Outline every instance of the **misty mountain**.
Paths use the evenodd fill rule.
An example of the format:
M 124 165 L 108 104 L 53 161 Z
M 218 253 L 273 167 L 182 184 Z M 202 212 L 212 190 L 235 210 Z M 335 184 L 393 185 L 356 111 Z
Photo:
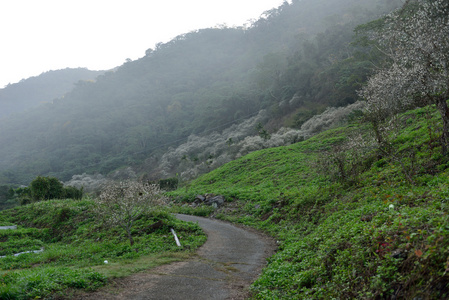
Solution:
M 72 175 L 86 172 L 106 174 L 121 167 L 140 164 L 149 158 L 157 161 L 168 147 L 174 147 L 186 141 L 190 135 L 224 130 L 234 124 L 254 116 L 262 109 L 267 110 L 265 129 L 271 132 L 283 127 L 299 128 L 307 119 L 331 106 L 341 106 L 354 103 L 357 97 L 356 93 L 372 70 L 368 50 L 351 46 L 355 26 L 377 18 L 397 5 L 401 1 L 371 0 L 334 0 L 284 2 L 280 7 L 267 12 L 249 28 L 231 28 L 227 27 L 202 29 L 180 35 L 167 43 L 156 45 L 155 49 L 148 49 L 144 57 L 135 61 L 129 61 L 117 68 L 97 77 L 96 81 L 78 81 L 73 89 L 64 96 L 25 112 L 0 120 L 0 183 L 27 183 L 37 175 L 52 175 L 64 180 L 70 179 Z M 141 172 L 151 172 L 151 166 Z
M 22 80 L 18 83 L 8 85 L 4 88 L 0 90 L 0 118 L 7 116 L 14 113 L 18 113 L 37 106 L 41 104 L 52 102 L 54 99 L 63 97 L 65 93 L 70 92 L 73 88 L 75 83 L 81 80 L 93 80 L 99 75 L 105 73 L 102 71 L 93 71 L 83 68 L 75 68 L 77 69 L 66 68 L 66 69 L 54 71 L 49 71 L 37 76 Z

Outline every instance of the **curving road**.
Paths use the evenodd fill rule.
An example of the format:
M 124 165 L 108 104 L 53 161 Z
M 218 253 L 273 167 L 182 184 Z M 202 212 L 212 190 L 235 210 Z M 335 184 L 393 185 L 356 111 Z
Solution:
M 248 286 L 255 280 L 266 263 L 266 258 L 272 255 L 275 248 L 272 240 L 252 230 L 243 229 L 221 221 L 186 215 L 176 215 L 179 219 L 198 223 L 209 237 L 206 242 L 198 251 L 198 256 L 194 259 L 159 267 L 142 274 L 136 274 L 131 280 L 127 281 L 128 286 L 121 292 L 115 295 L 101 295 L 108 299 L 131 299 L 142 300 L 146 299 L 171 300 L 181 300 L 244 299 L 248 294 Z M 101 296 L 94 299 L 101 299 Z

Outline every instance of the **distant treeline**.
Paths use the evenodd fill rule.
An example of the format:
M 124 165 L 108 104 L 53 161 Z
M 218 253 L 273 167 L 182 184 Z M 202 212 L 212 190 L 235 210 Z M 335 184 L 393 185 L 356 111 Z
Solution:
M 6 209 L 18 205 L 23 205 L 28 203 L 54 199 L 82 199 L 83 195 L 83 188 L 78 189 L 78 188 L 71 186 L 64 186 L 61 181 L 54 177 L 37 176 L 27 187 L 19 187 L 15 188 L 11 186 L 5 185 L 0 186 L 0 210 Z

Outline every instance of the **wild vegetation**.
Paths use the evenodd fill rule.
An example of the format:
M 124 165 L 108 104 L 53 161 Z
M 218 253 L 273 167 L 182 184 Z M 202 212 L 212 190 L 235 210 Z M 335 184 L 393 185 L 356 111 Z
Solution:
M 157 208 L 140 213 L 134 221 L 131 231 L 134 243 L 130 246 L 128 233 L 117 226 L 109 226 L 98 216 L 95 201 L 87 198 L 81 200 L 50 200 L 38 202 L 2 211 L 0 215 L 0 225 L 18 225 L 18 230 L 0 230 L 0 257 L 0 284 L 0 299 L 26 299 L 59 297 L 66 298 L 71 297 L 80 290 L 93 290 L 106 284 L 109 279 L 126 275 L 161 264 L 187 258 L 189 254 L 204 242 L 206 237 L 197 225 L 181 222 L 165 211 Z M 177 247 L 170 232 L 170 227 L 175 230 L 182 244 L 182 248 Z M 16 256 L 11 254 L 43 250 L 38 253 L 26 253 Z
M 256 227 L 274 236 L 278 241 L 279 249 L 252 288 L 255 299 L 388 299 L 394 297 L 398 299 L 443 299 L 449 297 L 449 283 L 447 255 L 448 239 L 449 186 L 447 157 L 441 155 L 441 146 L 428 131 L 429 125 L 441 126 L 434 106 L 422 108 L 400 115 L 401 132 L 390 141 L 397 152 L 386 155 L 374 147 L 357 144 L 362 152 L 344 150 L 352 143 L 348 138 L 358 134 L 365 138 L 373 135 L 369 125 L 365 123 L 357 123 L 327 131 L 305 141 L 288 146 L 257 151 L 229 163 L 193 181 L 187 186 L 170 194 L 181 203 L 192 201 L 197 194 L 211 193 L 225 195 L 228 202 L 226 207 L 214 213 L 215 217 Z
M 95 83 L 82 83 L 65 98 L 35 113 L 36 121 L 44 110 L 56 112 L 53 131 L 29 142 L 54 154 L 55 145 L 66 145 L 53 160 L 42 156 L 32 166 L 13 148 L 20 144 L 9 144 L 5 148 L 16 156 L 10 167 L 17 167 L 17 172 L 3 172 L 4 183 L 18 182 L 44 167 L 47 173 L 69 177 L 78 171 L 71 181 L 77 184 L 88 182 L 93 189 L 106 178 L 101 175 L 87 175 L 86 169 L 108 174 L 112 178 L 129 177 L 150 180 L 178 188 L 168 194 L 177 204 L 171 211 L 209 215 L 261 229 L 278 239 L 279 249 L 252 287 L 254 299 L 449 299 L 449 225 L 448 93 L 448 1 L 407 0 L 401 8 L 384 17 L 357 27 L 354 39 L 351 32 L 356 25 L 372 19 L 372 13 L 391 9 L 395 2 L 359 1 L 350 15 L 342 12 L 355 1 L 332 1 L 336 15 L 322 19 L 323 10 L 315 9 L 325 1 L 291 1 L 268 13 L 249 28 L 217 28 L 188 33 L 148 51 L 143 59 L 125 64 L 115 72 L 107 73 Z M 190 249 L 195 249 L 205 238 L 196 226 L 178 222 L 165 211 L 141 211 L 138 203 L 145 203 L 142 190 L 137 189 L 128 197 L 122 187 L 102 195 L 97 203 L 90 200 L 44 201 L 4 211 L 0 215 L 2 225 L 18 224 L 20 229 L 3 234 L 1 266 L 6 275 L 0 280 L 0 293 L 34 298 L 34 281 L 41 293 L 63 293 L 80 286 L 94 288 L 105 283 L 103 260 L 135 261 L 159 251 L 174 251 L 175 246 L 167 241 L 168 226 L 190 234 L 185 237 Z M 96 204 L 106 199 L 116 208 L 115 198 L 137 206 L 126 218 L 133 224 L 122 230 L 97 222 Z M 224 194 L 228 204 L 220 209 L 189 206 L 197 194 Z M 34 251 L 45 247 L 44 252 L 10 256 L 15 251 Z M 217 60 L 203 54 L 211 51 L 223 59 Z M 85 104 L 91 98 L 96 105 L 87 110 Z M 307 22 L 296 20 L 312 11 Z M 181 52 L 188 53 L 191 60 L 182 60 Z M 68 107 L 74 108 L 77 115 L 69 115 Z M 355 102 L 360 95 L 366 102 Z M 203 172 L 209 173 L 188 182 Z M 68 277 L 52 275 L 65 272 Z M 12 137 L 5 131 L 4 140 Z M 167 152 L 161 149 L 174 144 Z

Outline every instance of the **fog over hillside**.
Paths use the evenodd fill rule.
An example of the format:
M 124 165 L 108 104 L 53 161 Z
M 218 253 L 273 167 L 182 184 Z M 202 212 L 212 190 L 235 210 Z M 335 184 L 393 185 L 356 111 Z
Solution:
M 41 104 L 50 103 L 55 99 L 60 98 L 72 90 L 77 82 L 81 80 L 92 81 L 99 75 L 103 74 L 103 71 L 91 71 L 84 68 L 70 69 L 68 68 L 63 70 L 49 71 L 37 76 L 24 79 L 18 83 L 14 84 L 10 84 L 0 90 L 0 119 L 14 113 L 19 113 L 36 107 Z
M 164 177 L 193 170 L 186 178 L 213 167 L 248 152 L 256 144 L 255 149 L 278 144 L 277 137 L 300 129 L 313 116 L 325 112 L 328 107 L 344 107 L 358 101 L 357 91 L 371 73 L 379 54 L 368 45 L 353 42 L 362 39 L 363 33 L 355 35 L 356 26 L 378 18 L 402 2 L 398 1 L 371 0 L 309 0 L 285 2 L 277 8 L 269 11 L 247 28 L 208 28 L 181 34 L 169 42 L 159 44 L 153 49 L 147 49 L 145 57 L 126 63 L 91 80 L 78 81 L 72 90 L 30 110 L 16 113 L 0 120 L 0 184 L 27 184 L 37 175 L 51 175 L 67 181 L 77 174 L 110 174 L 122 168 L 132 167 L 140 177 Z M 226 144 L 230 153 L 202 149 L 195 155 L 189 152 L 190 158 L 177 165 L 178 155 L 175 150 L 183 144 L 201 144 L 202 140 L 194 137 L 204 136 L 215 132 L 210 140 L 218 141 L 217 149 Z M 245 136 L 231 131 L 240 127 L 252 123 Z M 264 118 L 254 123 L 250 120 L 264 110 Z M 30 106 L 43 101 L 36 98 Z

